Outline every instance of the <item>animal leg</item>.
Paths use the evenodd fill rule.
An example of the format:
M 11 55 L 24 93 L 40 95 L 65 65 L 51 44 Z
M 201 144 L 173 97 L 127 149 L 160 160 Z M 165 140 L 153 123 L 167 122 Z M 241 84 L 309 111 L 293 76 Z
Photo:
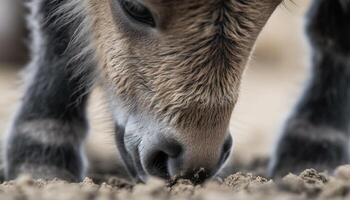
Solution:
M 296 108 L 294 113 L 287 122 L 286 126 L 275 151 L 270 166 L 270 174 L 273 176 L 282 176 L 291 172 L 298 173 L 307 168 L 314 168 L 318 170 L 326 170 L 331 171 L 336 167 L 343 164 L 349 163 L 349 133 L 350 111 L 350 14 L 350 0 L 315 0 L 308 14 L 307 32 L 313 52 L 312 78 Z
M 28 68 L 31 74 L 24 96 L 6 141 L 5 150 L 5 174 L 7 179 L 13 179 L 22 174 L 29 174 L 36 178 L 51 179 L 55 177 L 72 181 L 79 181 L 84 174 L 84 157 L 82 151 L 82 144 L 88 128 L 85 112 L 89 88 L 87 78 L 92 74 L 93 62 L 88 61 L 92 56 L 87 52 L 83 55 L 76 56 L 83 50 L 84 41 L 71 45 L 75 38 L 74 34 L 82 23 L 83 17 L 78 15 L 72 15 L 67 23 L 62 23 L 58 21 L 65 18 L 64 13 L 56 13 L 71 0 L 31 0 L 32 13 L 31 17 L 33 36 L 33 60 Z

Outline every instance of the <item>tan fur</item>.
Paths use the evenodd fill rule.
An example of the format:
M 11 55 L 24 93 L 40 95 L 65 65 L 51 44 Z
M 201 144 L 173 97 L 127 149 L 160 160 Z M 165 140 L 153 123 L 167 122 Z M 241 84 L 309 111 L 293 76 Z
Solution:
M 213 152 L 208 146 L 218 146 L 222 143 L 227 132 L 230 117 L 238 97 L 241 77 L 253 46 L 258 35 L 266 22 L 281 0 L 143 0 L 144 4 L 154 12 L 159 26 L 156 30 L 146 27 L 138 26 L 129 22 L 120 10 L 111 10 L 111 0 L 85 0 L 89 2 L 91 16 L 93 16 L 93 30 L 100 60 L 100 70 L 106 81 L 105 84 L 131 113 L 150 116 L 158 122 L 175 128 L 179 137 L 189 144 L 202 144 L 198 146 L 194 145 L 190 148 L 200 148 L 204 151 L 193 150 L 193 152 L 206 154 L 211 157 L 217 157 L 218 151 Z

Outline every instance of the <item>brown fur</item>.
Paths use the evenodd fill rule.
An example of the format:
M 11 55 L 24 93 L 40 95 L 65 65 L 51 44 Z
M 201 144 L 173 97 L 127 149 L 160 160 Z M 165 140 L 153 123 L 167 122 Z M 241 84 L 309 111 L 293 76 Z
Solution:
M 154 12 L 158 26 L 156 30 L 130 23 L 120 9 L 113 6 L 112 0 L 90 0 L 90 13 L 93 18 L 93 31 L 100 61 L 100 71 L 106 81 L 105 85 L 113 91 L 113 96 L 117 96 L 130 113 L 149 116 L 164 126 L 175 128 L 177 137 L 186 143 L 193 154 L 188 159 L 200 158 L 206 155 L 210 158 L 218 159 L 219 152 L 217 148 L 222 144 L 227 134 L 231 114 L 237 101 L 242 74 L 256 39 L 266 22 L 281 0 L 143 0 L 144 4 Z
M 225 118 L 229 116 L 238 96 L 239 83 L 245 65 L 252 47 L 258 34 L 279 1 L 257 0 L 250 1 L 246 4 L 233 1 L 202 0 L 182 1 L 160 1 L 153 0 L 149 2 L 162 4 L 162 12 L 167 13 L 167 21 L 162 23 L 162 30 L 158 32 L 149 31 L 143 36 L 126 29 L 119 19 L 114 20 L 108 0 L 91 1 L 96 22 L 95 24 L 96 38 L 100 55 L 104 57 L 102 62 L 104 75 L 114 86 L 115 92 L 131 105 L 136 106 L 138 110 L 153 113 L 161 119 L 171 121 L 175 124 L 181 124 L 186 126 L 211 127 L 215 126 Z M 215 26 L 215 22 L 224 24 L 221 26 Z

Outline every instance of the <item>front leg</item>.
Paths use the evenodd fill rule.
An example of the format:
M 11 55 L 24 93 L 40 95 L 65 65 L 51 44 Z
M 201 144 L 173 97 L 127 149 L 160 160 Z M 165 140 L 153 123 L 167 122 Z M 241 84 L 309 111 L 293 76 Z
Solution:
M 270 166 L 270 174 L 273 176 L 281 176 L 291 172 L 297 173 L 307 168 L 312 168 L 331 171 L 336 167 L 343 164 L 349 163 L 349 148 L 350 96 L 350 0 L 315 0 L 309 12 L 308 18 L 307 31 L 313 50 L 313 59 L 312 78 L 310 83 L 298 105 L 294 113 L 288 121 L 272 159 Z
M 24 173 L 29 174 L 36 178 L 52 179 L 56 177 L 72 181 L 79 181 L 84 174 L 84 158 L 82 152 L 82 144 L 88 128 L 85 114 L 85 110 L 89 88 L 87 84 L 92 73 L 93 63 L 89 60 L 91 56 L 87 50 L 83 56 L 82 50 L 86 50 L 87 41 L 77 37 L 76 33 L 82 34 L 80 28 L 82 24 L 87 25 L 84 21 L 83 12 L 72 13 L 78 9 L 69 6 L 75 6 L 68 0 L 31 0 L 31 15 L 30 20 L 33 38 L 33 58 L 28 70 L 31 74 L 19 109 L 7 139 L 5 147 L 5 174 L 7 179 L 12 179 Z M 60 10 L 71 13 L 58 13 Z M 66 16 L 70 16 L 69 20 Z

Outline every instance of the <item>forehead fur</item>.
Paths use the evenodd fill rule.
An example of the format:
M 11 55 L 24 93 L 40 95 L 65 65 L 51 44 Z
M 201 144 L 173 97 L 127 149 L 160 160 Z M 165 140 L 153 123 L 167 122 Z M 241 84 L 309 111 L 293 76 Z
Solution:
M 272 12 L 278 4 L 276 0 L 174 0 L 170 1 L 162 0 L 143 0 L 143 2 L 155 12 L 159 20 L 159 30 L 150 30 L 146 27 L 142 28 L 134 26 L 126 20 L 121 10 L 113 11 L 111 0 L 90 0 L 91 13 L 94 17 L 94 31 L 101 60 L 102 71 L 113 88 L 116 95 L 124 101 L 133 111 L 150 113 L 162 120 L 185 127 L 194 124 L 198 127 L 214 127 L 219 124 L 228 123 L 234 105 L 237 100 L 240 81 L 242 73 L 252 47 L 258 34 Z

